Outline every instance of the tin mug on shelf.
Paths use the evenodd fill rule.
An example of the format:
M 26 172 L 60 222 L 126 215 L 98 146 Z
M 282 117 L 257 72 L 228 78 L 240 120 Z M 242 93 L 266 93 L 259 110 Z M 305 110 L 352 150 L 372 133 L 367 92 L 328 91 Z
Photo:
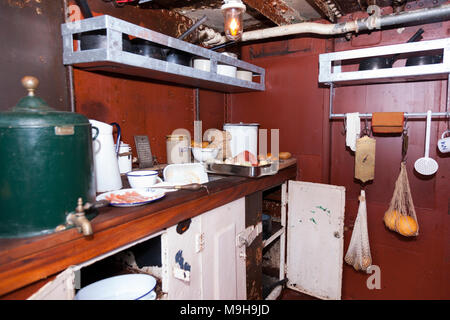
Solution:
M 441 153 L 446 153 L 450 152 L 450 130 L 445 130 L 447 131 L 444 131 L 441 137 L 442 138 L 438 140 L 438 147 Z M 445 136 L 448 135 L 447 137 Z

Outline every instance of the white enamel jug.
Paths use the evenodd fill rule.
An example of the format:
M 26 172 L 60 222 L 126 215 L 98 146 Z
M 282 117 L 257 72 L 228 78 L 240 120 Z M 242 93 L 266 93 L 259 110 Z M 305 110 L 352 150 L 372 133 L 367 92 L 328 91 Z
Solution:
M 95 120 L 89 120 L 93 127 L 97 127 L 99 131 L 98 137 L 93 142 L 94 164 L 95 170 L 96 184 L 97 192 L 104 192 L 122 189 L 122 183 L 118 164 L 117 153 L 114 146 L 113 135 L 113 127 L 112 125 Z M 120 133 L 118 138 L 120 141 Z

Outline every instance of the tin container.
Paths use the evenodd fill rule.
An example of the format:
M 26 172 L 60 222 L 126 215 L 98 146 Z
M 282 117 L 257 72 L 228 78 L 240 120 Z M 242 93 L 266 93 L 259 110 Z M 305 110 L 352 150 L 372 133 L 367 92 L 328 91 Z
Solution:
M 259 154 L 257 153 L 258 143 L 258 132 L 259 124 L 255 123 L 249 123 L 247 124 L 242 122 L 234 124 L 230 123 L 224 124 L 223 129 L 228 132 L 231 136 L 230 147 L 231 145 L 231 154 L 233 158 L 240 153 L 244 151 L 248 151 L 252 153 L 255 157 Z

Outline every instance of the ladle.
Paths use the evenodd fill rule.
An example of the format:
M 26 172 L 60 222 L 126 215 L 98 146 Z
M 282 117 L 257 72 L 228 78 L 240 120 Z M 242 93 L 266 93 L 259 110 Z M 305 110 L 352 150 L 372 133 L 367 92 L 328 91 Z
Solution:
M 431 121 L 431 117 L 432 111 L 428 109 L 427 115 L 426 126 L 425 149 L 425 156 L 415 161 L 414 167 L 417 172 L 423 175 L 433 175 L 438 169 L 438 163 L 433 159 L 429 157 L 430 132 Z

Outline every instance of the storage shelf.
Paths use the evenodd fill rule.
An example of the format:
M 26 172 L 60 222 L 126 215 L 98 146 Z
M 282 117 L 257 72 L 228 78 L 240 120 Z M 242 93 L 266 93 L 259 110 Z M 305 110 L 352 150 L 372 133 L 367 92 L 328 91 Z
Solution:
M 330 86 L 329 102 L 330 106 L 329 119 L 344 119 L 346 115 L 333 113 L 333 107 L 334 89 L 338 86 L 342 86 L 363 84 L 386 83 L 434 80 L 442 80 L 447 79 L 447 94 L 446 111 L 442 112 L 432 113 L 432 117 L 450 117 L 449 107 L 450 87 L 450 38 L 384 46 L 353 50 L 322 54 L 319 57 L 319 83 L 323 83 Z M 341 72 L 342 65 L 345 65 L 344 61 L 358 63 L 365 58 L 387 56 L 397 54 L 407 56 L 413 54 L 427 56 L 425 55 L 436 54 L 437 50 L 442 56 L 442 62 L 437 64 L 428 64 L 424 65 L 396 67 L 381 69 L 358 71 L 353 71 Z M 427 113 L 405 113 L 405 118 L 426 118 Z M 360 118 L 372 118 L 372 113 L 360 114 Z
M 184 85 L 189 87 L 200 88 L 232 93 L 265 90 L 265 69 L 248 63 L 189 43 L 130 23 L 107 15 L 103 15 L 78 21 L 62 24 L 61 28 L 63 40 L 63 65 L 70 65 L 85 70 L 99 72 L 109 72 L 136 76 Z M 186 52 L 198 57 L 210 59 L 211 63 L 211 71 L 207 72 L 189 67 L 147 57 L 122 50 L 122 38 L 123 34 L 143 39 L 171 48 Z M 74 50 L 74 36 L 80 33 L 106 29 L 106 48 L 86 50 Z M 217 63 L 230 65 L 253 73 L 254 78 L 259 78 L 259 82 L 244 80 L 217 74 Z
M 415 81 L 447 79 L 450 69 L 450 38 L 433 40 L 376 47 L 322 54 L 319 57 L 319 83 L 324 83 L 330 85 L 332 82 L 335 86 L 342 85 L 347 85 Z M 442 63 L 416 66 L 408 66 L 371 70 L 342 72 L 341 69 L 344 61 L 351 62 L 357 62 L 365 58 L 391 55 L 398 54 L 412 54 L 423 53 L 426 55 L 433 51 L 439 51 L 443 56 Z
M 263 245 L 264 249 L 266 247 L 278 238 L 282 236 L 283 235 L 285 231 L 285 227 L 282 226 L 280 222 L 274 221 L 272 221 L 272 233 L 269 238 L 268 238 L 265 240 L 263 240 Z

